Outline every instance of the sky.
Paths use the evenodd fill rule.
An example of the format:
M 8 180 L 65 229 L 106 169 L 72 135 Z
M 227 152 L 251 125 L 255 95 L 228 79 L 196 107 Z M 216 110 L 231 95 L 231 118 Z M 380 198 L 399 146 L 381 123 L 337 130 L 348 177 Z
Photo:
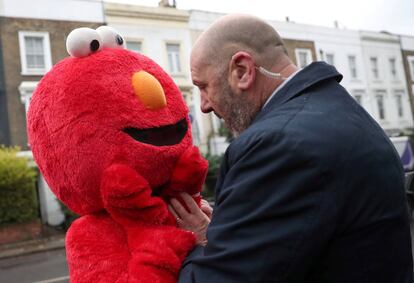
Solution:
M 278 0 L 176 0 L 177 8 L 189 10 L 191 9 L 212 11 L 226 13 L 246 13 L 255 15 L 265 19 L 284 21 L 287 16 L 293 22 L 331 27 L 334 27 L 334 21 L 338 21 L 339 27 L 349 29 L 358 30 L 385 31 L 405 35 L 410 35 L 414 36 L 414 0 L 286 0 L 282 1 Z M 108 2 L 117 2 L 150 6 L 157 6 L 160 0 L 104 0 Z

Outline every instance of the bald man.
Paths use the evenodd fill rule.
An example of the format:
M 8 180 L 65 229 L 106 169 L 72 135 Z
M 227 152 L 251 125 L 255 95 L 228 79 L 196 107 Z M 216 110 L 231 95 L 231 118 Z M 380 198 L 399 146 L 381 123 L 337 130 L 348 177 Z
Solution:
M 260 19 L 244 15 L 230 15 L 222 18 L 210 26 L 198 39 L 191 54 L 191 71 L 193 82 L 200 90 L 202 112 L 212 112 L 221 117 L 236 137 L 225 153 L 216 187 L 216 203 L 211 221 L 206 207 L 200 210 L 189 195 L 182 195 L 190 210 L 186 210 L 178 201 L 172 200 L 170 210 L 177 217 L 179 226 L 196 233 L 198 245 L 184 263 L 179 282 L 215 283 L 240 282 L 269 282 L 392 283 L 413 282 L 411 243 L 404 187 L 404 174 L 399 158 L 383 130 L 353 99 L 339 83 L 343 77 L 335 68 L 322 62 L 314 62 L 300 71 L 290 60 L 280 37 L 272 27 Z

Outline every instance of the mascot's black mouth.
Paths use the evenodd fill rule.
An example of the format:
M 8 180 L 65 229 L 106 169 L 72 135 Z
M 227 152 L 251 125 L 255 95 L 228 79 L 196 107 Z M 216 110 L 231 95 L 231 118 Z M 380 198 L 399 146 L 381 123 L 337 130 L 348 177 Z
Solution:
M 188 129 L 188 127 L 186 119 L 183 119 L 175 124 L 154 128 L 143 129 L 139 129 L 131 127 L 124 128 L 123 131 L 137 141 L 143 143 L 150 144 L 156 146 L 165 146 L 174 145 L 180 143 L 186 134 Z

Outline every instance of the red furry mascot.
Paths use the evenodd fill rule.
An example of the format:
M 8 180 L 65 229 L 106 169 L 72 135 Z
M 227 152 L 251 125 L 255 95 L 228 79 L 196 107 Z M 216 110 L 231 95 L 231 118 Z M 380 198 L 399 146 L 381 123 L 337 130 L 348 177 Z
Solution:
M 71 56 L 58 63 L 44 76 L 32 98 L 28 116 L 28 135 L 35 159 L 42 173 L 57 197 L 71 209 L 82 216 L 69 228 L 66 240 L 66 246 L 71 282 L 176 282 L 182 261 L 195 244 L 195 236 L 191 233 L 177 228 L 175 220 L 167 209 L 167 200 L 182 191 L 189 193 L 198 201 L 207 169 L 207 163 L 192 142 L 188 109 L 179 90 L 172 80 L 155 62 L 144 56 L 124 49 L 123 39 L 111 28 L 104 26 L 97 29 L 82 28 L 72 31 L 67 38 L 67 49 Z

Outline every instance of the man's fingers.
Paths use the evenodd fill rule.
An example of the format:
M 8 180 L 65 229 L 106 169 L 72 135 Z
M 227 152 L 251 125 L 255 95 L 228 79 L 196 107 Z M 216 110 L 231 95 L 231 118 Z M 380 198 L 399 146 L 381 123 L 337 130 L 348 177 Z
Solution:
M 200 207 L 203 213 L 205 213 L 211 220 L 213 210 L 212 208 L 207 201 L 203 200 L 201 202 L 201 207 Z
M 197 204 L 194 200 L 189 194 L 185 193 L 181 193 L 180 195 L 187 206 L 189 208 L 190 212 L 194 214 L 198 212 L 200 209 Z
M 170 212 L 176 219 L 179 218 L 179 217 L 172 206 L 170 205 L 168 205 L 168 209 Z
M 175 199 L 171 199 L 170 203 L 171 203 L 172 208 L 175 210 L 177 217 L 178 217 L 182 219 L 188 219 L 188 218 L 191 214 L 187 212 L 187 210 L 183 207 L 179 201 Z

